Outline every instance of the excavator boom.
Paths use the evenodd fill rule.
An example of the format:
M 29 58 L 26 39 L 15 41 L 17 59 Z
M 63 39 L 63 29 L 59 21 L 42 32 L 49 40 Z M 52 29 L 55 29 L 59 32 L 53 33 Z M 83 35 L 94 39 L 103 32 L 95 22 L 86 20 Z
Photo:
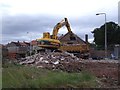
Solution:
M 71 32 L 70 24 L 68 22 L 67 18 L 63 18 L 65 19 L 55 25 L 54 29 L 53 30 L 52 39 L 57 39 L 57 35 L 60 28 L 64 26 L 66 26 L 69 33 L 70 32 Z

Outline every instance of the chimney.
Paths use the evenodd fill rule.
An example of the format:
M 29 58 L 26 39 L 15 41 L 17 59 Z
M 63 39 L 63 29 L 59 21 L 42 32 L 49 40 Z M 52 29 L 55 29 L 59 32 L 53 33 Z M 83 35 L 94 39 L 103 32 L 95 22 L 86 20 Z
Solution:
M 85 42 L 88 43 L 88 34 L 85 34 Z

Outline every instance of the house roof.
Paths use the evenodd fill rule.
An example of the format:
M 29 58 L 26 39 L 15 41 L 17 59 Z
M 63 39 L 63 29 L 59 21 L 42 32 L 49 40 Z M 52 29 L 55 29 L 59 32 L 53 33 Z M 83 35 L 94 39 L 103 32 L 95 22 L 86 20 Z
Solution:
M 0 48 L 4 47 L 4 45 L 0 44 Z
M 30 45 L 30 43 L 29 42 L 25 42 L 24 40 L 24 43 L 28 45 L 29 47 Z
M 6 46 L 11 46 L 9 45 L 13 44 L 17 46 L 29 46 L 30 44 L 26 42 L 21 42 L 17 41 L 19 42 L 12 42 L 7 44 Z
M 27 44 L 23 42 L 19 42 L 20 45 L 23 46 L 27 46 Z
M 31 45 L 37 45 L 37 40 L 32 40 L 31 43 Z
M 10 42 L 13 43 L 17 46 L 20 46 L 19 40 L 18 42 Z
M 83 44 L 87 43 L 75 34 L 73 32 L 69 32 L 67 33 L 66 34 L 61 36 L 61 37 L 58 38 L 62 43 L 67 42 L 65 43 L 72 42 L 75 44 Z M 71 39 L 71 37 L 72 35 L 73 39 Z

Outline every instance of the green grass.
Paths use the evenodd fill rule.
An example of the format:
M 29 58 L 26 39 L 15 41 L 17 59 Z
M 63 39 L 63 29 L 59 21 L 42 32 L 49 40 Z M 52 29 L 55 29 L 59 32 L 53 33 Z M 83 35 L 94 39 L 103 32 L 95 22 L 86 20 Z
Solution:
M 90 88 L 93 87 L 97 87 L 96 81 L 96 77 L 92 75 L 91 74 L 86 72 L 76 73 L 71 73 L 56 71 L 52 71 L 44 69 L 38 69 L 34 67 L 30 67 L 26 66 L 16 65 L 11 64 L 9 65 L 8 66 L 3 68 L 2 77 L 2 84 L 3 88 L 55 88 L 60 87 L 58 88 L 71 87 L 75 88 L 77 87 L 81 88 L 86 87 Z
M 0 90 L 2 87 L 2 69 L 0 67 Z

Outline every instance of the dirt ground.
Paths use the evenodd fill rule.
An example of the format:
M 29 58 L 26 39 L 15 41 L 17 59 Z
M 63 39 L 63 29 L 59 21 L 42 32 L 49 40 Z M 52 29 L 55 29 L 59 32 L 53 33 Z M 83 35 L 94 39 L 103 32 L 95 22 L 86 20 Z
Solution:
M 24 58 L 19 60 L 19 63 L 23 65 L 29 65 L 34 66 L 38 68 L 43 68 L 53 70 L 57 70 L 66 71 L 71 73 L 72 72 L 78 72 L 85 71 L 89 72 L 93 74 L 97 77 L 98 77 L 99 80 L 97 81 L 100 83 L 100 87 L 105 88 L 117 88 L 119 87 L 120 89 L 120 65 L 119 60 L 89 60 L 91 59 L 87 60 L 84 60 L 76 57 L 71 54 L 67 53 L 38 53 L 40 54 L 32 55 L 34 56 Z
M 65 62 L 55 65 L 54 68 L 49 66 L 50 67 L 46 66 L 47 69 L 56 69 L 69 72 L 77 72 L 86 71 L 91 73 L 97 77 L 98 77 L 100 82 L 99 81 L 100 85 L 99 87 L 106 88 L 117 88 L 119 87 L 120 89 L 120 65 L 118 61 L 112 60 L 83 60 L 81 61 L 77 61 Z
M 120 65 L 118 61 L 112 60 L 106 60 L 108 61 L 104 60 L 99 60 L 101 61 L 95 60 L 96 61 L 92 60 L 93 61 L 89 60 L 87 61 L 82 62 L 84 63 L 80 63 L 78 64 L 82 67 L 81 70 L 85 70 L 90 72 L 99 78 L 101 82 L 102 82 L 100 87 L 104 87 L 107 88 L 105 87 L 112 88 L 118 88 L 119 87 L 120 89 Z

